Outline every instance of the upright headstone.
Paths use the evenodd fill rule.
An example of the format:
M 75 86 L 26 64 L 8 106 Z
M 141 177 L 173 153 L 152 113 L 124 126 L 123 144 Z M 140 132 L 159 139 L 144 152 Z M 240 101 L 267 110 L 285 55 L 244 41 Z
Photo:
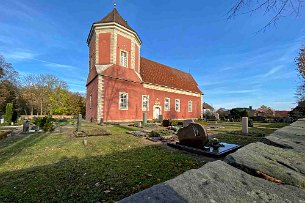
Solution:
M 218 122 L 220 120 L 219 113 L 215 113 L 215 118 Z
M 244 135 L 248 135 L 248 117 L 242 117 L 242 134 Z
M 159 115 L 158 120 L 160 122 L 164 121 L 163 120 L 163 115 Z
M 2 117 L 0 120 L 0 124 L 3 124 L 4 123 L 4 119 Z
M 146 125 L 147 123 L 147 113 L 145 111 L 143 114 L 143 125 Z
M 203 126 L 199 124 L 195 123 L 191 123 L 186 127 L 180 128 L 177 133 L 178 139 L 179 139 L 179 143 L 186 146 L 198 148 L 203 148 L 208 142 L 209 141 L 207 132 Z
M 81 124 L 82 116 L 81 114 L 78 115 L 77 124 L 77 132 L 80 132 L 81 128 Z
M 29 132 L 30 122 L 27 120 L 25 120 L 23 124 L 23 133 L 25 133 Z

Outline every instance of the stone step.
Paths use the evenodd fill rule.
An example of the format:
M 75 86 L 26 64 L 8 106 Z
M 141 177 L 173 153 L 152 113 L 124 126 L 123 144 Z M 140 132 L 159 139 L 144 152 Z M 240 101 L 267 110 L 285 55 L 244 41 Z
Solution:
M 257 171 L 262 172 L 267 175 L 277 179 L 283 181 L 284 184 L 288 184 L 299 187 L 305 189 L 305 154 L 289 149 L 284 149 L 267 145 L 262 143 L 257 142 L 248 145 L 227 156 L 224 161 L 251 174 L 256 174 Z
M 175 178 L 133 195 L 122 200 L 120 202 L 124 203 L 135 202 L 233 202 L 301 202 L 305 202 L 305 191 L 296 187 L 288 185 L 282 185 L 270 182 L 263 179 L 252 176 L 234 167 L 229 165 L 222 161 L 217 161 L 208 163 L 199 169 L 190 170 Z

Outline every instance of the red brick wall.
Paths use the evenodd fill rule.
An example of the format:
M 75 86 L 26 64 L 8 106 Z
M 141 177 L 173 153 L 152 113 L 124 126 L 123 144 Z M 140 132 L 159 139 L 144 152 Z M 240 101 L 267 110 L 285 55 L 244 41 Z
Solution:
M 175 119 L 200 118 L 200 106 L 201 101 L 200 97 L 189 96 L 180 94 L 172 93 L 149 89 L 144 88 L 142 84 L 117 80 L 112 78 L 104 77 L 104 99 L 104 121 L 119 120 L 123 121 L 126 120 L 142 120 L 143 113 L 142 108 L 142 95 L 149 95 L 149 104 L 148 119 L 153 119 L 153 107 L 157 99 L 159 99 L 162 114 L 164 119 Z M 128 93 L 128 110 L 119 110 L 119 92 L 124 92 Z M 164 101 L 165 97 L 170 97 L 170 111 L 164 111 Z M 175 112 L 175 99 L 180 99 L 180 112 Z M 192 100 L 193 104 L 193 108 L 192 112 L 188 112 L 188 100 Z
M 95 65 L 96 59 L 96 42 L 93 38 L 92 41 L 89 46 L 89 72 L 87 82 L 88 82 L 93 79 L 97 72 L 96 71 Z
M 128 82 L 107 77 L 104 77 L 104 121 L 113 120 L 140 120 L 142 116 L 141 105 L 141 101 L 137 98 L 139 98 L 139 92 L 143 91 L 142 85 L 138 83 Z M 119 110 L 119 92 L 124 92 L 128 93 L 128 110 Z
M 90 121 L 92 117 L 93 122 L 94 121 L 96 121 L 97 117 L 97 103 L 98 85 L 98 77 L 97 77 L 88 85 L 87 86 L 86 103 L 86 120 Z M 90 107 L 90 95 L 92 95 L 92 99 L 91 109 Z
M 128 68 L 131 68 L 131 40 L 122 36 L 118 34 L 117 37 L 117 63 L 115 64 L 120 65 L 120 51 L 123 50 L 127 52 L 128 54 Z
M 99 56 L 98 63 L 101 64 L 109 64 L 110 62 L 110 49 L 111 33 L 100 33 L 99 36 L 99 45 L 98 43 L 99 51 Z

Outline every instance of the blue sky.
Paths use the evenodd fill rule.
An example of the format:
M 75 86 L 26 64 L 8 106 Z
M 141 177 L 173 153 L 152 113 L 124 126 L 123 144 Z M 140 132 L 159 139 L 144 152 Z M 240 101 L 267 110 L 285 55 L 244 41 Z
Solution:
M 165 1 L 161 0 L 118 0 L 118 10 L 131 27 L 137 31 L 142 40 L 141 55 L 145 57 L 191 73 L 195 78 L 204 94 L 204 100 L 217 108 L 222 107 L 228 108 L 253 106 L 255 109 L 263 104 L 279 110 L 288 110 L 296 105 L 295 90 L 300 81 L 298 77 L 294 60 L 298 53 L 299 48 L 305 43 L 305 8 L 301 9 L 299 17 L 288 16 L 281 19 L 277 25 L 270 27 L 264 32 L 256 32 L 268 22 L 272 16 L 259 12 L 253 15 L 240 15 L 231 20 L 227 20 L 227 13 L 235 1 L 207 0 L 180 1 L 174 0 Z M 77 91 L 85 93 L 85 83 L 88 71 L 88 49 L 86 41 L 92 23 L 99 20 L 111 11 L 113 7 L 112 0 L 67 1 L 59 0 L 0 0 L 0 52 L 22 75 L 30 73 L 38 74 L 43 73 L 53 74 L 66 81 L 72 91 Z

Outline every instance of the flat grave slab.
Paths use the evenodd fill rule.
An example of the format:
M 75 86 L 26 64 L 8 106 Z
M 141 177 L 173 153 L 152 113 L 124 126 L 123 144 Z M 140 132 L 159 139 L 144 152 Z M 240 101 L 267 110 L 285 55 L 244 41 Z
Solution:
M 172 143 L 168 142 L 167 145 L 171 147 L 179 149 L 193 153 L 207 156 L 212 157 L 222 157 L 228 154 L 229 153 L 233 152 L 240 148 L 241 146 L 235 144 L 221 143 L 219 144 L 224 145 L 217 149 L 213 149 L 213 147 L 204 147 L 201 149 L 187 146 L 183 145 L 178 142 L 176 143 Z
M 299 187 L 305 189 L 305 153 L 299 153 L 293 150 L 289 149 L 284 149 L 272 146 L 257 142 L 248 145 L 227 156 L 224 160 L 226 162 L 251 174 L 252 173 L 256 174 L 262 172 L 262 173 L 281 181 L 282 183 L 291 185 Z
M 133 195 L 120 201 L 121 203 L 138 202 L 142 202 L 146 203 L 151 202 L 163 203 L 168 202 L 225 202 L 231 203 L 240 202 L 305 202 L 305 191 L 296 187 L 288 185 L 282 185 L 270 182 L 263 179 L 252 176 L 221 161 L 214 161 L 216 162 L 211 162 L 198 169 L 189 170 L 175 178 Z

